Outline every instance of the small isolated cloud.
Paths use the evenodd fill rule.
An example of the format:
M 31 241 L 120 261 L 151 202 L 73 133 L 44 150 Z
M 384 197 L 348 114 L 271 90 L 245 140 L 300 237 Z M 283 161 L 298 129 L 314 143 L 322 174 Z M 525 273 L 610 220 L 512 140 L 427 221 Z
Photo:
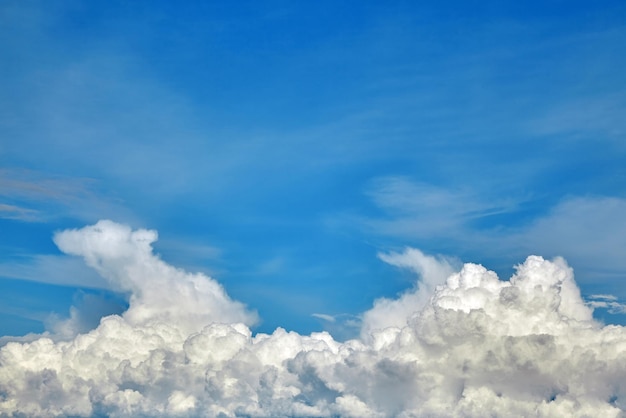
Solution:
M 618 302 L 618 298 L 612 295 L 591 295 L 587 297 L 587 305 L 593 308 L 606 309 L 609 313 L 614 314 L 626 314 L 626 303 Z
M 588 297 L 588 299 L 598 300 L 611 301 L 616 301 L 617 299 L 617 297 L 613 295 L 603 294 L 593 294 Z
M 326 314 L 316 313 L 314 313 L 310 315 L 312 316 L 321 319 L 325 321 L 334 323 L 336 320 L 335 316 Z
M 326 332 L 301 335 L 278 328 L 271 334 L 253 334 L 247 326 L 256 319 L 241 304 L 230 299 L 218 283 L 206 276 L 188 273 L 168 265 L 153 254 L 151 245 L 157 238 L 156 231 L 136 230 L 106 220 L 95 225 L 56 234 L 55 241 L 63 251 L 81 256 L 104 277 L 131 293 L 128 311 L 103 318 L 97 328 L 61 342 L 45 337 L 26 343 L 11 342 L 0 348 L 0 416 L 169 416 L 173 417 L 220 416 L 472 417 L 499 416 L 582 417 L 587 416 L 620 417 L 626 412 L 626 331 L 620 326 L 603 326 L 592 319 L 592 310 L 581 297 L 571 269 L 563 259 L 548 260 L 530 255 L 507 282 L 499 279 L 494 272 L 472 263 L 454 270 L 448 261 L 412 249 L 380 256 L 390 263 L 420 272 L 416 294 L 422 285 L 429 298 L 412 306 L 394 301 L 398 306 L 396 324 L 375 328 L 370 325 L 367 338 L 339 342 Z

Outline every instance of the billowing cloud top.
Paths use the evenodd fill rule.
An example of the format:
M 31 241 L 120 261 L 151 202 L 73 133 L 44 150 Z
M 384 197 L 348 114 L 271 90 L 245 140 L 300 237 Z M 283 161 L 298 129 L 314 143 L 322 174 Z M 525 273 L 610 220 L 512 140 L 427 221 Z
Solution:
M 88 226 L 78 230 L 67 230 L 56 234 L 54 240 L 58 247 L 65 253 L 84 257 L 86 263 L 112 284 L 114 288 L 130 293 L 130 307 L 124 314 L 124 319 L 132 326 L 162 323 L 176 324 L 178 329 L 187 334 L 198 331 L 205 325 L 214 322 L 232 323 L 241 322 L 252 326 L 257 320 L 256 315 L 246 311 L 244 305 L 230 299 L 220 284 L 203 274 L 191 274 L 166 264 L 154 254 L 151 244 L 156 241 L 158 236 L 156 231 L 143 229 L 132 231 L 130 227 L 104 220 L 92 226 Z
M 593 321 L 591 309 L 582 301 L 571 270 L 563 260 L 548 261 L 534 255 L 527 259 L 508 282 L 479 265 L 469 264 L 441 279 L 451 264 L 413 251 L 383 257 L 393 264 L 412 268 L 422 274 L 421 284 L 395 301 L 379 301 L 364 317 L 364 339 L 338 342 L 325 332 L 305 336 L 279 329 L 270 334 L 253 335 L 248 327 L 255 319 L 240 303 L 230 300 L 220 285 L 204 275 L 192 275 L 168 265 L 151 252 L 156 233 L 102 221 L 91 227 L 58 233 L 54 240 L 64 252 L 83 256 L 86 262 L 120 289 L 131 292 L 130 307 L 122 316 L 106 316 L 96 329 L 63 342 L 44 337 L 27 344 L 9 343 L 0 350 L 0 416 L 277 416 L 430 417 L 537 416 L 541 417 L 588 416 L 619 417 L 626 411 L 626 333 L 621 326 L 603 326 Z M 387 323 L 379 318 L 387 311 L 393 318 Z

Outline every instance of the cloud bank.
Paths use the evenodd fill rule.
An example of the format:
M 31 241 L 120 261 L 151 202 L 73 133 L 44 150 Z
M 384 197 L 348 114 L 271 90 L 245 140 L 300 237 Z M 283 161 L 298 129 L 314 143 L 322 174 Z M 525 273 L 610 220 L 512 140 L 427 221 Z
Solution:
M 249 327 L 257 319 L 241 303 L 231 300 L 219 284 L 205 275 L 188 273 L 168 265 L 153 254 L 151 244 L 158 238 L 155 231 L 135 230 L 106 220 L 95 225 L 56 234 L 55 241 L 62 251 L 80 256 L 118 289 L 130 292 L 129 309 L 121 315 L 106 316 L 94 330 L 60 341 L 44 337 L 29 343 L 9 343 L 0 350 L 0 416 L 259 416 L 436 417 L 533 416 L 546 417 L 623 416 L 626 408 L 626 332 L 620 326 L 603 326 L 592 319 L 592 310 L 582 299 L 571 270 L 562 258 L 551 261 L 530 255 L 508 282 L 479 265 L 465 264 L 458 272 L 452 272 L 448 261 L 427 256 L 416 250 L 382 256 L 387 262 L 419 271 L 422 280 L 412 292 L 376 305 L 364 315 L 363 339 L 340 342 L 325 332 L 305 336 L 278 328 L 271 334 L 253 334 Z M 373 320 L 391 311 L 389 323 Z

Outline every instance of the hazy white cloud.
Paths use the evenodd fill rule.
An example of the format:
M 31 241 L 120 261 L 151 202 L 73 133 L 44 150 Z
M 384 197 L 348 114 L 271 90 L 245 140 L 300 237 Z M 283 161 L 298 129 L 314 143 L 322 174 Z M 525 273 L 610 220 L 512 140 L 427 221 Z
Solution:
M 459 237 L 467 227 L 468 222 L 480 218 L 513 210 L 519 202 L 512 199 L 487 199 L 478 191 L 465 188 L 453 189 L 413 181 L 409 178 L 398 176 L 390 176 L 376 179 L 371 183 L 367 193 L 374 203 L 385 212 L 383 217 L 364 220 L 365 225 L 380 233 L 388 235 L 404 237 Z
M 511 234 L 501 242 L 508 250 L 516 246 L 516 252 L 529 251 L 553 255 L 560 255 L 575 261 L 578 267 L 584 266 L 586 270 L 593 270 L 596 274 L 607 274 L 626 271 L 626 261 L 623 250 L 626 245 L 626 199 L 614 197 L 574 197 L 561 202 L 546 215 L 540 218 L 519 232 Z
M 66 216 L 70 215 L 85 221 L 92 221 L 98 218 L 104 212 L 129 220 L 133 217 L 130 211 L 112 196 L 105 197 L 96 191 L 98 182 L 93 179 L 61 176 L 48 173 L 22 169 L 0 169 L 0 218 L 14 219 L 30 222 L 40 222 L 49 220 L 62 214 Z
M 621 326 L 601 326 L 592 319 L 592 309 L 585 304 L 574 281 L 572 269 L 561 258 L 550 262 L 534 255 L 528 258 L 508 282 L 479 265 L 469 264 L 455 270 L 447 259 L 428 256 L 414 249 L 381 255 L 387 262 L 417 271 L 421 279 L 413 293 L 426 292 L 430 297 L 402 307 L 404 317 L 393 326 L 372 329 L 367 339 L 338 342 L 325 332 L 305 336 L 278 328 L 271 334 L 253 334 L 245 323 L 254 319 L 240 304 L 230 299 L 216 282 L 205 276 L 186 273 L 164 263 L 150 250 L 157 233 L 103 221 L 95 225 L 56 234 L 55 241 L 63 251 L 83 256 L 88 264 L 117 286 L 132 292 L 128 312 L 103 318 L 97 328 L 66 341 L 55 342 L 46 337 L 27 343 L 9 343 L 0 350 L 0 416 L 225 416 L 470 417 L 497 416 L 581 417 L 586 416 L 619 417 L 626 411 L 626 332 Z
M 110 284 L 102 277 L 89 268 L 82 262 L 78 259 L 55 255 L 37 255 L 33 256 L 25 256 L 6 261 L 0 262 L 0 276 L 60 285 L 75 286 L 85 288 L 110 288 Z
M 26 208 L 14 205 L 4 204 L 0 204 L 0 218 L 8 219 L 12 219 L 26 221 L 35 221 L 39 218 L 38 213 L 36 210 Z
M 588 97 L 559 104 L 548 110 L 542 117 L 535 120 L 530 124 L 531 132 L 541 135 L 567 134 L 580 138 L 592 134 L 594 139 L 603 138 L 616 141 L 623 140 L 626 133 L 626 123 L 622 116 L 626 110 L 626 102 L 623 95 L 611 93 L 601 97 Z
M 0 172 L 0 196 L 20 198 L 31 200 L 67 200 L 79 195 L 88 193 L 88 179 L 64 178 L 60 177 L 42 176 L 42 174 L 31 170 L 14 170 L 2 169 Z
M 377 180 L 368 193 L 373 202 L 384 211 L 383 216 L 358 219 L 359 227 L 372 230 L 381 235 L 414 239 L 445 240 L 448 247 L 463 249 L 466 253 L 471 246 L 492 247 L 491 255 L 498 257 L 522 257 L 526 254 L 539 253 L 550 257 L 563 256 L 569 260 L 587 276 L 591 274 L 595 277 L 622 275 L 626 270 L 626 260 L 623 256 L 623 249 L 626 245 L 626 199 L 615 196 L 572 196 L 562 199 L 546 212 L 515 226 L 495 223 L 476 227 L 475 220 L 496 214 L 517 210 L 522 201 L 504 200 L 490 202 L 488 191 L 483 195 L 417 183 L 402 177 L 388 177 Z
M 335 316 L 327 314 L 318 313 L 314 313 L 310 315 L 312 316 L 321 319 L 325 321 L 331 322 L 335 322 L 336 320 Z

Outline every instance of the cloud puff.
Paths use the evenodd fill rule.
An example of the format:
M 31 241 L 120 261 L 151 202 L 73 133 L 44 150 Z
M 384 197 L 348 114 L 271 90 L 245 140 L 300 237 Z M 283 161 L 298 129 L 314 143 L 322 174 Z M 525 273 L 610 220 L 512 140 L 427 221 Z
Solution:
M 424 254 L 418 249 L 408 248 L 402 253 L 379 254 L 379 258 L 388 263 L 395 266 L 412 270 L 419 276 L 415 289 L 405 292 L 396 299 L 380 298 L 375 301 L 373 308 L 363 314 L 362 329 L 361 335 L 365 339 L 369 338 L 373 330 L 384 329 L 390 327 L 402 327 L 407 325 L 407 321 L 411 314 L 423 308 L 435 290 L 436 286 L 443 284 L 448 277 L 453 274 L 455 261 L 442 257 L 438 258 Z
M 220 284 L 203 274 L 191 274 L 167 264 L 153 253 L 152 243 L 157 240 L 157 231 L 143 229 L 132 231 L 130 227 L 105 220 L 78 230 L 68 230 L 57 233 L 53 240 L 63 252 L 83 257 L 87 265 L 93 268 L 112 285 L 114 289 L 130 293 L 130 307 L 124 314 L 124 318 L 130 325 L 146 325 L 159 322 L 175 324 L 186 333 L 198 331 L 206 324 L 217 322 L 235 323 L 240 322 L 251 325 L 257 321 L 256 314 L 247 312 L 243 304 L 230 299 Z
M 106 278 L 132 293 L 128 312 L 103 318 L 96 329 L 59 343 L 45 337 L 29 343 L 9 343 L 0 350 L 0 416 L 270 416 L 435 417 L 536 416 L 542 417 L 585 416 L 618 417 L 626 411 L 626 332 L 620 326 L 602 326 L 592 320 L 592 310 L 583 302 L 569 266 L 561 258 L 550 262 L 534 255 L 528 258 L 508 282 L 481 266 L 468 263 L 437 286 L 434 281 L 421 285 L 431 296 L 411 309 L 404 304 L 394 325 L 371 329 L 367 338 L 338 343 L 326 332 L 305 336 L 279 328 L 271 334 L 253 334 L 245 323 L 253 319 L 240 304 L 229 299 L 219 285 L 206 276 L 189 274 L 169 266 L 152 254 L 150 245 L 156 238 L 155 231 L 135 230 L 110 222 L 101 222 L 91 227 L 59 233 L 54 240 L 66 252 L 80 255 Z M 409 249 L 402 253 L 381 256 L 391 263 L 416 268 L 427 281 L 446 270 L 446 262 Z M 429 265 L 437 274 L 425 274 Z

